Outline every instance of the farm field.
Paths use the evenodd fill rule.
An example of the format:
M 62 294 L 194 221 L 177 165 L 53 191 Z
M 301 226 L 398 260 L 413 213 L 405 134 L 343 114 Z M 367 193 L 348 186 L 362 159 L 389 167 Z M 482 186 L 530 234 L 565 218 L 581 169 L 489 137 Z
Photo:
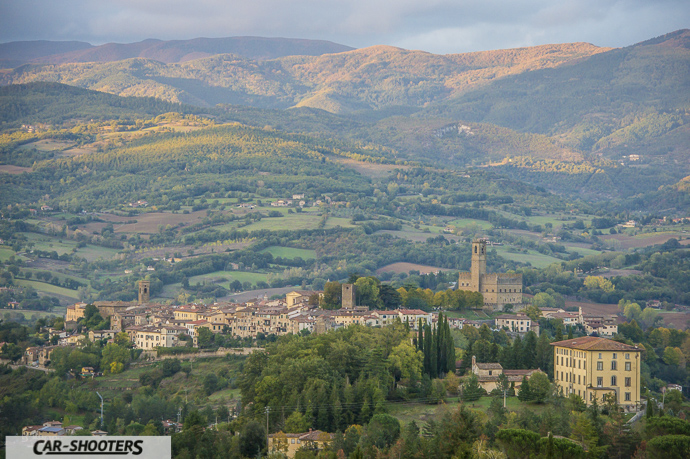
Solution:
M 429 227 L 420 227 L 419 230 L 412 227 L 404 226 L 401 231 L 391 230 L 381 230 L 376 232 L 376 234 L 389 234 L 395 237 L 406 239 L 415 242 L 425 242 L 430 238 L 435 237 L 442 233 L 443 228 L 431 226 Z M 442 234 L 448 240 L 457 242 L 462 238 L 449 234 Z M 424 232 L 424 229 L 429 229 L 429 232 Z
M 203 283 L 204 281 L 209 282 L 213 282 L 221 277 L 227 279 L 226 281 L 218 282 L 217 284 L 222 286 L 228 288 L 230 283 L 236 280 L 243 282 L 250 282 L 255 285 L 258 281 L 266 281 L 268 274 L 264 273 L 260 273 L 240 271 L 215 271 L 217 272 L 191 277 L 188 282 L 193 285 L 198 282 Z
M 34 249 L 49 252 L 55 251 L 59 255 L 72 252 L 76 248 L 76 254 L 90 262 L 100 259 L 108 260 L 111 259 L 120 252 L 118 249 L 107 248 L 89 244 L 81 248 L 77 248 L 77 242 L 73 240 L 49 235 L 33 233 L 21 233 L 26 237 L 28 241 L 34 242 Z
M 690 312 L 673 312 L 659 311 L 661 317 L 662 317 L 665 327 L 674 328 L 680 330 L 690 328 Z
M 486 230 L 493 228 L 492 224 L 484 220 L 468 219 L 464 218 L 455 219 L 447 222 L 447 226 L 454 226 L 458 228 L 462 228 L 466 227 L 470 225 L 478 225 L 481 229 Z
M 405 425 L 413 421 L 420 425 L 433 418 L 444 410 L 454 410 L 458 408 L 461 403 L 457 398 L 448 398 L 444 404 L 436 405 L 432 405 L 413 402 L 387 403 L 388 413 L 395 417 L 400 421 L 401 425 Z M 506 406 L 509 411 L 516 412 L 526 408 L 538 414 L 546 409 L 548 405 L 539 405 L 521 402 L 515 397 L 508 397 L 506 400 Z M 477 410 L 486 413 L 493 397 L 485 396 L 476 401 L 464 403 L 465 407 L 473 410 Z
M 30 242 L 34 243 L 33 249 L 50 252 L 55 251 L 59 255 L 72 252 L 72 251 L 77 245 L 78 242 L 64 238 L 42 234 L 32 233 L 20 233 Z
M 619 312 L 618 305 L 616 304 L 602 304 L 586 302 L 583 302 L 572 300 L 565 299 L 565 304 L 566 308 L 569 307 L 573 308 L 582 307 L 583 312 L 593 314 L 599 314 L 614 315 Z
M 0 247 L 0 261 L 7 261 L 12 255 L 16 255 L 14 251 L 10 248 L 6 247 Z
M 72 280 L 88 284 L 88 279 L 72 275 L 69 275 L 61 273 L 57 273 L 53 271 L 52 273 L 53 277 L 57 277 L 61 282 L 65 279 L 72 279 Z M 44 270 L 33 268 L 26 268 L 22 271 L 28 272 L 32 272 L 35 277 L 35 274 L 39 272 L 43 272 Z
M 418 271 L 423 274 L 433 273 L 439 271 L 452 271 L 451 269 L 445 268 L 441 268 L 411 263 L 403 262 L 397 262 L 382 267 L 376 270 L 376 274 L 380 274 L 385 272 L 404 273 L 409 273 L 409 271 L 414 270 Z
M 229 377 L 235 376 L 244 357 L 234 356 L 232 358 L 222 357 L 193 358 L 191 373 L 187 376 L 183 371 L 161 381 L 160 387 L 173 396 L 178 396 L 200 404 L 205 404 L 208 399 L 203 388 L 203 378 L 211 372 L 216 373 L 222 368 L 227 368 Z M 96 378 L 98 385 L 94 390 L 98 390 L 106 400 L 113 397 L 123 391 L 132 390 L 140 387 L 139 378 L 142 374 L 152 370 L 159 364 L 142 362 L 134 365 L 123 373 Z
M 492 251 L 494 248 L 501 257 L 514 261 L 524 263 L 529 263 L 533 266 L 539 268 L 544 268 L 555 262 L 561 262 L 560 259 L 542 254 L 529 249 L 527 253 L 519 252 L 510 252 L 508 247 L 504 246 L 493 246 Z
M 636 249 L 664 243 L 670 239 L 674 238 L 679 239 L 680 243 L 684 245 L 690 245 L 690 236 L 680 231 L 673 231 L 675 232 L 653 233 L 645 233 L 632 236 L 626 234 L 606 235 L 599 236 L 604 240 L 609 240 L 613 239 L 619 241 L 622 249 Z
M 379 179 L 388 176 L 396 170 L 406 170 L 410 168 L 410 166 L 399 165 L 379 164 L 367 162 L 357 161 L 353 159 L 332 155 L 328 155 L 329 160 L 342 164 L 353 169 L 361 175 L 374 179 Z
M 272 246 L 261 250 L 261 253 L 271 253 L 275 257 L 287 258 L 290 259 L 299 257 L 305 260 L 310 259 L 316 258 L 316 250 L 295 248 L 278 246 Z
M 32 172 L 32 169 L 28 167 L 17 166 L 13 165 L 0 165 L 0 173 L 15 174 L 21 174 L 25 172 L 28 173 Z
M 21 314 L 26 319 L 28 320 L 35 316 L 39 318 L 52 317 L 64 317 L 66 311 L 64 307 L 57 307 L 49 311 L 25 310 L 21 309 L 13 310 L 7 310 L 3 312 L 7 312 Z
M 321 215 L 315 214 L 311 212 L 307 213 L 303 212 L 302 213 L 288 214 L 286 216 L 278 218 L 272 217 L 264 218 L 259 221 L 241 228 L 248 231 L 261 230 L 281 231 L 282 230 L 306 230 L 317 229 L 322 218 Z M 345 218 L 329 217 L 325 226 L 326 229 L 333 228 L 337 226 L 346 227 L 354 227 L 349 219 Z
M 61 151 L 74 146 L 74 143 L 60 140 L 52 139 L 44 139 L 24 144 L 19 146 L 18 149 L 23 150 L 31 149 L 35 149 L 41 151 Z
M 15 282 L 18 285 L 29 287 L 33 287 L 36 291 L 49 294 L 55 294 L 71 298 L 75 300 L 79 298 L 77 291 L 60 287 L 47 283 L 36 281 L 27 280 L 21 279 L 16 279 Z
M 603 252 L 588 248 L 571 245 L 565 245 L 566 248 L 568 252 L 573 253 L 571 252 L 576 252 L 583 256 L 598 255 L 599 255 Z
M 125 221 L 129 221 L 136 220 L 136 223 L 130 223 L 117 225 L 116 220 L 122 222 L 122 216 L 116 219 L 108 218 L 112 216 L 101 216 L 103 220 L 114 221 L 114 229 L 116 233 L 131 233 L 152 234 L 159 231 L 159 227 L 168 225 L 175 226 L 181 223 L 193 224 L 202 221 L 207 215 L 207 211 L 203 210 L 202 211 L 192 212 L 188 214 L 163 212 L 151 212 L 137 215 L 133 217 L 126 218 Z

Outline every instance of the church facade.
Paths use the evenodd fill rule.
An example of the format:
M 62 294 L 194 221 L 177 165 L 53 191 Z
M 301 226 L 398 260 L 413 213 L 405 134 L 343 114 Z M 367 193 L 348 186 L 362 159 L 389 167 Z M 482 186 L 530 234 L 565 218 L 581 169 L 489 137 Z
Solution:
M 501 307 L 507 304 L 519 305 L 523 303 L 523 299 L 522 290 L 523 286 L 522 279 L 522 274 L 494 273 L 486 273 L 486 240 L 482 239 L 475 239 L 472 243 L 471 271 L 460 273 L 457 288 L 460 290 L 478 292 L 483 295 L 485 306 L 491 306 L 495 308 Z

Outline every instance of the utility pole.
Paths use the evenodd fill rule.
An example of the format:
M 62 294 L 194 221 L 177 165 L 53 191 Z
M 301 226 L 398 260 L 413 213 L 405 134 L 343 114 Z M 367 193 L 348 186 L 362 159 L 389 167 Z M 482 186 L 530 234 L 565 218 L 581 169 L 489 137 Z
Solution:
M 103 409 L 104 403 L 103 398 L 100 393 L 96 392 L 99 397 L 101 401 L 101 410 L 100 423 L 100 427 L 103 428 Z
M 270 407 L 267 406 L 265 410 L 266 414 L 266 421 L 267 449 L 267 456 L 269 452 L 269 417 Z
M 505 388 L 503 391 L 503 404 L 504 410 L 506 407 L 506 397 L 507 391 Z

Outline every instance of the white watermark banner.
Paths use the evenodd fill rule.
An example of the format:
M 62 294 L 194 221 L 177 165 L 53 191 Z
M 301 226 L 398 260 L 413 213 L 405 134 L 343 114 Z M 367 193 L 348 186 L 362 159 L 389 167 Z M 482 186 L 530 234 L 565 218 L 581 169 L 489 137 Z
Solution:
M 148 459 L 171 458 L 171 438 L 163 436 L 159 437 L 147 436 L 114 436 L 92 437 L 57 436 L 7 436 L 6 441 L 6 459 L 19 459 L 58 456 L 62 459 L 91 457 L 95 458 L 118 457 L 135 457 L 139 459 Z

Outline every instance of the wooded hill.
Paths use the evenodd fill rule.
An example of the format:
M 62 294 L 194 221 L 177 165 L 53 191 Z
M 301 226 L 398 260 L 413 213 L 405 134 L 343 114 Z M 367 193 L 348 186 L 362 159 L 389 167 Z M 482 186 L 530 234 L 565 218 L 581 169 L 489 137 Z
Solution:
M 109 43 L 97 46 L 82 42 L 26 41 L 0 44 L 0 64 L 4 68 L 11 68 L 28 63 L 44 63 L 59 64 L 81 62 L 109 62 L 139 57 L 167 63 L 183 62 L 219 54 L 233 54 L 257 60 L 273 59 L 293 55 L 306 55 L 315 56 L 352 50 L 351 47 L 321 40 L 251 37 L 228 37 L 226 38 L 199 38 L 187 40 L 162 40 L 150 39 L 135 43 Z
M 682 30 L 629 47 L 610 50 L 580 43 L 442 56 L 382 46 L 318 56 L 292 56 L 266 60 L 257 60 L 226 54 L 174 64 L 139 58 L 112 62 L 26 65 L 0 74 L 0 82 L 56 81 L 124 96 L 149 96 L 173 102 L 184 101 L 190 106 L 171 105 L 160 110 L 194 114 L 205 112 L 219 121 L 229 121 L 388 149 L 393 160 L 414 161 L 433 166 L 458 167 L 489 165 L 499 168 L 500 173 L 566 195 L 609 200 L 656 192 L 661 186 L 671 186 L 689 174 L 690 116 L 690 31 Z M 59 121 L 68 118 L 67 111 L 84 120 L 79 105 L 65 105 L 58 94 L 44 115 L 30 94 L 4 100 L 6 127 L 30 123 L 48 115 Z M 126 117 L 126 103 L 111 100 L 105 116 Z M 149 116 L 153 101 L 138 101 L 137 117 Z M 97 120 L 98 107 L 86 113 Z
M 101 63 L 97 62 L 25 65 L 3 74 L 0 80 L 4 85 L 37 81 L 58 81 L 68 84 L 126 96 L 154 96 L 171 101 L 211 106 L 222 102 L 276 108 L 303 106 L 319 108 L 336 113 L 401 106 L 418 107 L 430 102 L 447 99 L 463 91 L 480 86 L 496 78 L 528 71 L 553 67 L 607 50 L 583 43 L 577 43 L 443 56 L 385 46 L 380 46 L 321 56 L 293 56 L 264 61 L 247 58 L 236 54 L 222 54 L 177 64 L 167 64 L 154 59 L 140 58 Z

